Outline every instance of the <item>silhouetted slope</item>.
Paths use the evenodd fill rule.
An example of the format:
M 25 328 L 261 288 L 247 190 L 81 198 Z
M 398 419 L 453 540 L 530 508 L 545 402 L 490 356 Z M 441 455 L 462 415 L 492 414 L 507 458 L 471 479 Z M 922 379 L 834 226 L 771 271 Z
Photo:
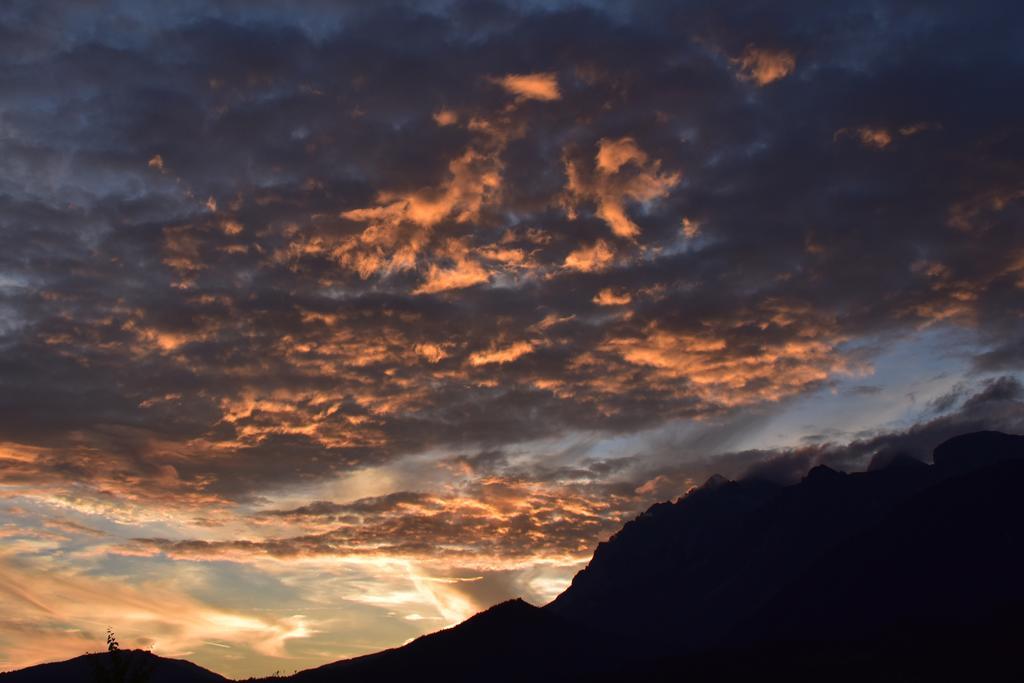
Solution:
M 665 643 L 694 640 L 713 627 L 726 588 L 749 551 L 745 533 L 751 514 L 781 495 L 782 487 L 762 481 L 722 482 L 712 479 L 712 485 L 700 488 L 676 503 L 657 504 L 598 547 L 590 564 L 574 578 L 571 586 L 546 608 L 572 621 L 591 624 L 614 634 L 642 639 L 655 648 Z
M 898 504 L 930 482 L 930 468 L 894 467 L 872 472 L 848 475 L 818 466 L 797 486 L 782 487 L 755 481 L 727 483 L 694 492 L 673 505 L 656 506 L 598 550 L 588 567 L 575 577 L 569 589 L 548 607 L 571 621 L 597 623 L 619 634 L 643 637 L 653 651 L 667 647 L 697 649 L 718 644 L 741 620 L 748 618 L 806 568 L 831 549 L 884 518 Z
M 581 662 L 591 659 L 603 642 L 600 638 L 568 623 L 555 615 L 520 600 L 512 600 L 495 606 L 452 628 L 424 636 L 403 647 L 336 663 L 298 673 L 291 679 L 298 683 L 315 683 L 330 681 L 406 681 L 410 680 L 489 681 L 564 680 L 571 677 Z
M 878 625 L 914 616 L 915 609 L 924 620 L 929 605 L 907 581 L 913 575 L 926 571 L 933 591 L 945 590 L 946 608 L 961 612 L 977 608 L 982 596 L 958 582 L 958 575 L 980 579 L 978 572 L 990 567 L 989 585 L 1003 585 L 1007 600 L 1017 594 L 1009 576 L 994 566 L 1016 567 L 1020 561 L 1018 546 L 1024 487 L 1017 458 L 1024 458 L 1024 438 L 982 431 L 953 439 L 936 448 L 934 468 L 896 458 L 884 469 L 846 475 L 824 467 L 814 468 L 798 486 L 778 487 L 758 482 L 721 483 L 699 489 L 676 503 L 656 505 L 599 548 L 590 564 L 548 608 L 571 621 L 591 624 L 648 643 L 651 652 L 691 650 L 736 643 L 741 630 L 746 641 L 778 636 L 773 620 L 784 618 L 793 625 L 793 637 L 817 634 L 827 621 Z M 907 591 L 907 602 L 898 614 L 884 606 L 899 591 Z M 864 574 L 869 568 L 892 583 L 867 583 Z M 836 584 L 843 566 L 861 568 L 843 576 L 844 584 Z M 974 553 L 977 563 L 964 566 L 964 558 Z M 881 569 L 893 563 L 901 565 L 883 573 Z
M 85 655 L 61 662 L 43 664 L 0 675 L 0 680 L 4 683 L 93 683 L 97 665 L 109 668 L 109 652 Z M 129 675 L 141 667 L 150 668 L 149 677 L 145 679 L 147 683 L 225 683 L 228 679 L 187 661 L 160 657 L 141 650 L 122 650 L 118 654 L 129 662 Z

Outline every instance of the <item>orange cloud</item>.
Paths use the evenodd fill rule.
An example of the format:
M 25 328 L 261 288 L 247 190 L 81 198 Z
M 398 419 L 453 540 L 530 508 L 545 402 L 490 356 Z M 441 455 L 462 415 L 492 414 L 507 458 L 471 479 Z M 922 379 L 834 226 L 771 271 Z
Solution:
M 886 128 L 867 126 L 860 126 L 856 128 L 843 128 L 836 131 L 833 136 L 833 140 L 835 141 L 842 137 L 853 137 L 859 141 L 862 145 L 879 149 L 883 149 L 889 146 L 893 140 L 892 134 Z
M 510 74 L 496 80 L 501 86 L 521 99 L 530 99 L 544 101 L 551 101 L 558 100 L 561 96 L 556 75 L 552 73 L 534 73 L 530 74 Z
M 762 87 L 785 77 L 794 71 L 796 64 L 796 59 L 791 53 L 785 50 L 774 50 L 759 48 L 751 44 L 747 46 L 741 55 L 730 60 L 737 68 L 737 77 L 744 81 L 752 81 Z
M 884 127 L 865 125 L 856 127 L 850 128 L 841 128 L 834 133 L 832 140 L 836 141 L 844 137 L 852 137 L 865 146 L 877 149 L 884 149 L 894 142 L 894 134 L 888 129 Z M 923 121 L 899 127 L 897 133 L 904 137 L 910 137 L 929 130 L 941 130 L 942 126 L 936 122 Z
M 1024 198 L 1024 187 L 1014 186 L 1002 186 L 983 190 L 967 198 L 955 202 L 950 206 L 948 222 L 951 227 L 964 232 L 981 231 L 988 227 L 994 215 L 1002 212 L 1015 203 Z
M 490 278 L 489 272 L 476 261 L 468 260 L 461 260 L 454 266 L 450 268 L 443 268 L 435 264 L 430 264 L 424 283 L 414 290 L 413 294 L 428 294 L 457 289 L 461 289 L 488 282 Z
M 615 251 L 606 241 L 598 239 L 593 245 L 576 249 L 566 256 L 563 264 L 565 268 L 585 272 L 593 272 L 603 270 L 610 266 L 615 260 Z
M 597 169 L 605 174 L 614 174 L 624 165 L 631 162 L 640 165 L 646 164 L 647 154 L 640 149 L 633 138 L 626 137 L 618 140 L 602 139 L 599 143 L 599 149 L 596 156 Z
M 617 354 L 630 365 L 651 368 L 647 381 L 652 388 L 669 386 L 666 382 L 685 380 L 689 383 L 684 391 L 696 394 L 711 405 L 735 406 L 767 401 L 775 401 L 803 390 L 809 385 L 823 381 L 835 374 L 851 374 L 853 370 L 848 362 L 836 349 L 840 339 L 823 337 L 816 325 L 810 326 L 795 337 L 784 341 L 767 341 L 752 349 L 732 349 L 726 337 L 708 333 L 692 334 L 672 332 L 652 323 L 638 336 L 611 337 L 603 344 L 603 350 Z M 789 313 L 780 311 L 772 321 L 762 323 L 765 327 L 772 325 L 785 327 L 808 323 L 788 318 Z
M 455 111 L 447 109 L 441 109 L 433 114 L 433 118 L 437 125 L 443 127 L 453 125 L 458 122 L 458 115 Z
M 683 217 L 681 224 L 683 235 L 688 239 L 693 239 L 700 233 L 700 227 L 699 223 L 687 217 Z
M 160 552 L 173 559 L 218 559 L 271 566 L 276 562 L 330 558 L 358 562 L 387 563 L 407 561 L 430 562 L 439 567 L 463 566 L 484 570 L 521 569 L 543 563 L 570 564 L 586 559 L 600 539 L 644 505 L 648 492 L 612 494 L 592 488 L 588 482 L 544 482 L 475 472 L 472 463 L 456 459 L 446 463 L 457 476 L 439 493 L 398 492 L 344 503 L 321 501 L 296 508 L 268 510 L 258 514 L 264 538 L 184 541 L 150 538 L 136 539 L 123 547 L 125 552 Z M 675 481 L 679 492 L 686 491 L 681 482 Z
M 188 289 L 195 286 L 195 278 L 198 273 L 206 268 L 200 253 L 202 242 L 197 229 L 189 225 L 166 227 L 163 232 L 164 241 L 163 245 L 164 251 L 163 263 L 176 272 L 179 278 L 176 286 L 183 289 Z
M 415 346 L 416 352 L 425 358 L 429 363 L 437 363 L 447 357 L 448 353 L 442 346 L 430 343 L 422 343 Z
M 628 305 L 632 300 L 631 296 L 628 292 L 620 293 L 616 293 L 612 288 L 606 288 L 601 290 L 593 297 L 592 301 L 597 304 L 603 306 L 615 306 Z
M 632 239 L 639 235 L 640 229 L 626 214 L 626 202 L 645 202 L 666 196 L 682 179 L 679 173 L 661 173 L 661 160 L 651 160 L 631 136 L 615 140 L 606 138 L 599 140 L 594 172 L 585 172 L 573 161 L 567 157 L 565 161 L 567 180 L 566 191 L 562 201 L 563 206 L 571 219 L 576 217 L 578 201 L 592 199 L 597 205 L 597 215 L 607 223 L 616 236 Z
M 355 270 L 364 280 L 377 273 L 385 274 L 415 269 L 431 241 L 434 228 L 445 219 L 461 224 L 476 221 L 484 207 L 496 204 L 500 197 L 503 165 L 499 156 L 508 140 L 508 132 L 499 127 L 487 127 L 480 132 L 485 136 L 448 164 L 448 177 L 437 187 L 407 193 L 381 192 L 374 206 L 348 210 L 340 214 L 344 219 L 368 224 L 361 234 L 343 237 L 332 244 L 325 244 L 320 236 L 299 244 L 294 244 L 278 257 L 284 259 L 304 253 L 328 253 L 342 265 Z M 427 282 L 416 291 L 423 293 L 469 286 L 486 280 L 486 275 L 479 264 L 463 263 L 454 268 L 428 265 Z M 447 256 L 443 246 L 437 255 L 443 259 Z
M 413 294 L 427 294 L 465 288 L 490 281 L 490 272 L 471 256 L 471 251 L 464 240 L 448 239 L 445 244 L 434 252 L 434 258 L 450 261 L 453 265 L 443 267 L 434 262 L 430 264 L 424 283 L 414 290 Z
M 502 348 L 493 348 L 487 351 L 483 351 L 474 353 L 469 356 L 469 365 L 478 366 L 495 363 L 502 364 L 511 362 L 533 351 L 536 345 L 533 342 L 525 341 L 521 341 Z

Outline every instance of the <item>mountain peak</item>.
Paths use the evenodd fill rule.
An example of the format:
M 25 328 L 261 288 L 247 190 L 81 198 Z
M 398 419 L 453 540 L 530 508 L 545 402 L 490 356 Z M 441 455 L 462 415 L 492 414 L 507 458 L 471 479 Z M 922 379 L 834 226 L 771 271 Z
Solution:
M 882 451 L 875 455 L 870 462 L 867 470 L 872 472 L 895 468 L 900 469 L 918 469 L 928 467 L 928 464 L 904 451 Z
M 933 450 L 933 460 L 935 465 L 943 474 L 950 475 L 961 474 L 1005 460 L 1024 459 L 1024 436 L 1012 435 L 994 431 L 980 431 L 952 437 Z
M 697 490 L 715 490 L 733 482 L 724 476 L 716 473 L 707 479 Z
M 828 481 L 833 481 L 841 479 L 846 476 L 845 473 L 836 470 L 824 464 L 819 464 L 811 469 L 803 480 L 808 483 L 816 483 Z

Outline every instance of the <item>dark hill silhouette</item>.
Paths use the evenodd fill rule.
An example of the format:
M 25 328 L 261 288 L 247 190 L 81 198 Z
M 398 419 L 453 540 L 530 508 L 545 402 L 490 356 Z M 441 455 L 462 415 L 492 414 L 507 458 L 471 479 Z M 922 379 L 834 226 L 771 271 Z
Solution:
M 573 677 L 580 662 L 592 658 L 595 649 L 612 645 L 611 641 L 585 627 L 575 625 L 550 612 L 517 599 L 499 604 L 454 627 L 421 637 L 403 647 L 335 663 L 298 673 L 291 679 L 298 683 L 317 683 L 331 681 L 407 681 L 411 674 L 427 676 L 446 681 L 519 681 L 536 680 L 539 675 L 551 680 L 565 680 Z M 543 671 L 538 675 L 538 664 L 543 662 Z
M 799 483 L 788 487 L 757 480 L 733 482 L 717 477 L 676 502 L 655 505 L 598 548 L 589 564 L 554 602 L 540 609 L 517 600 L 500 604 L 450 629 L 420 638 L 406 646 L 301 672 L 291 678 L 300 683 L 429 680 L 746 681 L 750 680 L 847 681 L 1024 680 L 1024 666 L 1017 655 L 1024 625 L 1024 437 L 983 431 L 950 439 L 934 450 L 934 466 L 897 456 L 878 461 L 867 473 L 846 474 L 817 466 Z M 0 679 L 1 683 L 78 678 L 23 678 L 32 668 Z
M 142 650 L 119 650 L 118 655 L 128 663 L 128 681 L 134 672 L 147 671 L 146 683 L 225 683 L 229 679 L 184 660 L 164 658 Z M 2 683 L 94 683 L 98 666 L 103 670 L 109 669 L 110 652 L 83 655 L 66 661 L 39 665 L 0 675 Z

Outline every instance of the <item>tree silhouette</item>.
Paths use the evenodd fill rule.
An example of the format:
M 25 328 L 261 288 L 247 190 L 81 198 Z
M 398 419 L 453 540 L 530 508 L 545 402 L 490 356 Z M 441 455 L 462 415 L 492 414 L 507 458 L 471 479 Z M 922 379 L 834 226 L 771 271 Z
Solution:
M 122 652 L 112 628 L 108 627 L 106 636 L 107 656 L 99 655 L 90 660 L 94 668 L 94 683 L 145 683 L 149 680 L 156 662 L 144 652 Z

